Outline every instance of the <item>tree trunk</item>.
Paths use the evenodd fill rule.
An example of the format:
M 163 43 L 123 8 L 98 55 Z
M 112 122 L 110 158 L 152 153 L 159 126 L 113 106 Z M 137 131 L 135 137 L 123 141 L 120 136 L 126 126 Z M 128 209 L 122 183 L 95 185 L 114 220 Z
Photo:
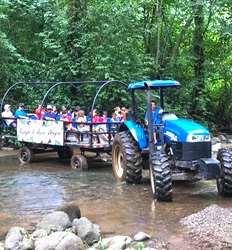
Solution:
M 192 0 L 193 4 L 194 9 L 195 8 L 196 12 L 195 19 L 194 17 L 195 27 L 193 40 L 193 44 L 194 64 L 194 80 L 193 85 L 192 100 L 190 109 L 190 113 L 193 115 L 197 115 L 201 109 L 204 107 L 199 107 L 198 102 L 199 99 L 204 91 L 205 84 L 204 81 L 204 64 L 205 60 L 204 47 L 204 17 L 203 4 L 198 0 Z
M 178 37 L 177 38 L 175 45 L 173 49 L 172 54 L 170 66 L 170 69 L 172 69 L 174 65 L 179 52 L 179 48 L 183 38 L 186 32 L 190 26 L 193 20 L 194 16 L 194 14 L 192 14 L 186 22 L 186 23 L 180 33 Z

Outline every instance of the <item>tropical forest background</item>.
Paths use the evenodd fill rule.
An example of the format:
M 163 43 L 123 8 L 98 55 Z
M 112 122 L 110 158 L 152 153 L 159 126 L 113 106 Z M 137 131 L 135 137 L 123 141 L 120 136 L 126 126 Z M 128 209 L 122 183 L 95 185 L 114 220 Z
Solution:
M 174 79 L 182 82 L 182 88 L 165 90 L 165 109 L 170 110 L 183 117 L 193 119 L 207 126 L 210 130 L 223 129 L 228 129 L 232 127 L 232 0 L 99 0 L 0 0 L 0 96 L 3 96 L 5 92 L 13 83 L 21 81 L 44 81 L 48 82 L 59 81 L 89 81 L 117 79 L 126 83 L 148 79 Z M 118 86 L 109 86 L 101 93 L 97 103 L 97 108 L 112 110 L 116 105 L 123 106 L 129 106 L 129 97 L 125 88 Z M 23 102 L 33 110 L 42 99 L 37 90 L 30 86 L 21 85 L 8 95 L 6 101 L 16 108 L 18 102 Z M 84 105 L 75 88 L 68 86 L 61 86 L 55 90 L 47 102 L 60 105 L 65 103 L 70 106 L 78 104 Z M 99 86 L 93 85 L 83 85 L 82 90 L 86 97 L 90 103 Z M 146 102 L 139 97 L 146 95 L 143 91 L 137 94 L 138 103 L 141 113 L 145 112 Z M 45 94 L 48 87 L 40 85 L 40 90 Z M 158 100 L 159 95 L 155 92 L 153 97 Z

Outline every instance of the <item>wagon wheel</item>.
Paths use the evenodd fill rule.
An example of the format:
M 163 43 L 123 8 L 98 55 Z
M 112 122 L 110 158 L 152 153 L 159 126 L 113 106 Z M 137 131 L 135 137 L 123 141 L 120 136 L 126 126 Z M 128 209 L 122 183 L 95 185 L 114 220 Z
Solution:
M 59 148 L 57 152 L 59 159 L 68 159 L 72 157 L 73 155 L 73 148 L 69 147 L 65 146 L 67 147 L 63 147 Z
M 72 168 L 74 169 L 78 169 L 83 170 L 83 171 L 88 170 L 88 163 L 86 157 L 83 155 L 73 155 L 71 159 L 71 162 L 70 163 Z
M 27 146 L 23 146 L 23 147 L 19 149 L 18 157 L 19 161 L 19 162 L 24 164 L 26 163 L 30 163 L 32 162 L 34 158 L 34 154 L 33 150 L 29 147 Z

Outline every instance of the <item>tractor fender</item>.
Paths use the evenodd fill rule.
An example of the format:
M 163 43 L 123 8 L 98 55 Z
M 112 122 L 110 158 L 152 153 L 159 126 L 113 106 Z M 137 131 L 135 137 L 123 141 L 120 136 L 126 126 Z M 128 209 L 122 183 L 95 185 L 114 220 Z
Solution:
M 145 148 L 148 146 L 147 140 L 144 129 L 138 124 L 137 124 L 132 120 L 127 120 L 121 124 L 119 129 L 119 133 L 120 132 L 124 131 L 129 130 L 136 141 L 138 142 L 140 149 Z

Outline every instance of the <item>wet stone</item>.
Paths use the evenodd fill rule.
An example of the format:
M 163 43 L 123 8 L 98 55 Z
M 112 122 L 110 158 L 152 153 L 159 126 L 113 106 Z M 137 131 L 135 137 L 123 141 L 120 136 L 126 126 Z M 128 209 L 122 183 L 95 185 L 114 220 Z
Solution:
M 83 250 L 84 248 L 83 243 L 80 238 L 72 233 L 66 232 L 55 232 L 48 236 L 40 239 L 36 242 L 36 246 L 35 250 L 73 250 L 71 249 L 79 250 Z
M 68 202 L 70 203 L 66 203 L 60 206 L 56 209 L 56 211 L 60 211 L 64 212 L 68 215 L 71 222 L 76 218 L 79 219 L 81 216 L 81 214 L 79 206 L 77 205 L 73 202 Z
M 7 234 L 5 241 L 5 250 L 34 250 L 34 242 L 32 238 L 33 237 L 30 237 L 28 233 L 24 228 L 18 227 L 12 227 Z
M 81 239 L 89 245 L 91 245 L 99 240 L 100 232 L 99 233 L 100 228 L 95 226 L 94 225 L 94 224 L 87 219 L 88 218 L 82 217 L 77 222 L 76 228 L 77 234 Z
M 39 229 L 43 229 L 47 230 L 48 228 L 52 226 L 57 227 L 58 232 L 59 231 L 62 231 L 66 229 L 67 228 L 71 227 L 71 222 L 67 214 L 61 211 L 58 211 L 54 212 L 45 216 L 42 220 L 36 227 Z

